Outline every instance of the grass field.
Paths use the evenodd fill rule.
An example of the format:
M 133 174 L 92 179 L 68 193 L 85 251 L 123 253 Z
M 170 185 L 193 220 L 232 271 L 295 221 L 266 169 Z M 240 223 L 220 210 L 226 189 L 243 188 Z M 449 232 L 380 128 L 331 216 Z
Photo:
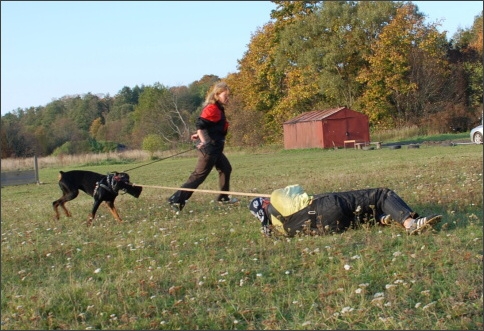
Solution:
M 1 191 L 1 329 L 182 329 L 425 329 L 474 330 L 483 328 L 483 147 L 478 145 L 440 146 L 436 145 L 410 149 L 352 150 L 303 150 L 227 151 L 233 170 L 231 191 L 270 194 L 272 190 L 293 184 L 301 184 L 309 194 L 374 187 L 390 187 L 420 214 L 441 213 L 445 218 L 434 229 L 419 236 L 407 236 L 399 226 L 354 228 L 342 234 L 318 237 L 266 238 L 261 235 L 258 222 L 249 212 L 247 206 L 252 197 L 237 196 L 241 201 L 239 205 L 221 206 L 213 202 L 217 194 L 195 192 L 179 216 L 170 209 L 165 200 L 175 191 L 150 187 L 145 188 L 139 199 L 121 194 L 115 202 L 124 223 L 118 224 L 102 205 L 92 227 L 86 227 L 87 216 L 92 204 L 92 198 L 81 192 L 78 198 L 66 204 L 73 214 L 72 218 L 53 219 L 52 202 L 62 194 L 56 182 L 59 170 L 85 169 L 104 173 L 134 168 L 150 162 L 81 164 L 39 169 L 41 185 L 5 186 Z M 197 160 L 190 155 L 166 159 L 129 171 L 132 181 L 139 185 L 177 187 L 186 181 Z M 214 171 L 199 188 L 218 191 L 217 176 Z

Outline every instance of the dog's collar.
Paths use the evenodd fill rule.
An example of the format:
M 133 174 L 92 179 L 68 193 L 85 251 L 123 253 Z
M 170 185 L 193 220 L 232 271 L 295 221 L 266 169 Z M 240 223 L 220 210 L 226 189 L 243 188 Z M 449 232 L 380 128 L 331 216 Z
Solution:
M 118 193 L 117 191 L 113 189 L 114 185 L 114 174 L 110 174 L 105 177 L 103 177 L 100 181 L 96 183 L 94 194 L 96 194 L 99 187 L 101 187 L 107 190 L 116 195 L 118 195 Z

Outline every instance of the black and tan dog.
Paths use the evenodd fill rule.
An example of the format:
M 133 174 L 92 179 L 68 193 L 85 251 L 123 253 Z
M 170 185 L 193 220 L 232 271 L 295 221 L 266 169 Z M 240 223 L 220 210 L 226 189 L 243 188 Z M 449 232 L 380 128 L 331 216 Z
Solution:
M 81 190 L 94 198 L 94 203 L 87 222 L 88 227 L 91 225 L 97 210 L 101 203 L 105 201 L 111 213 L 117 221 L 122 222 L 122 221 L 113 203 L 121 190 L 137 198 L 141 195 L 142 187 L 133 185 L 130 181 L 129 175 L 125 173 L 114 172 L 107 175 L 103 175 L 92 171 L 76 170 L 66 172 L 60 171 L 59 180 L 59 185 L 63 193 L 61 198 L 53 202 L 53 206 L 55 213 L 55 218 L 59 219 L 59 214 L 58 207 L 60 206 L 68 217 L 72 215 L 65 206 L 65 203 L 76 198 Z

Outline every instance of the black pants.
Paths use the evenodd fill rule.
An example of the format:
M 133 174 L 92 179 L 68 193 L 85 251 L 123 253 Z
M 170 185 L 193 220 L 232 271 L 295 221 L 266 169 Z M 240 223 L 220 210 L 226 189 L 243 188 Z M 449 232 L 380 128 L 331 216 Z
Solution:
M 394 221 L 402 224 L 409 217 L 415 218 L 419 216 L 406 204 L 406 202 L 393 191 L 387 188 L 375 188 L 371 189 L 356 190 L 345 192 L 331 193 L 315 195 L 310 206 L 297 213 L 285 218 L 284 227 L 288 233 L 294 235 L 296 231 L 301 230 L 309 218 L 311 221 L 311 228 L 317 228 L 318 224 L 324 228 L 332 232 L 342 232 L 356 223 L 363 223 L 369 220 L 379 220 L 382 215 L 390 215 Z
M 198 160 L 195 169 L 191 174 L 188 179 L 180 188 L 188 188 L 195 189 L 204 182 L 204 181 L 210 173 L 213 168 L 215 167 L 219 175 L 219 183 L 220 191 L 230 191 L 230 178 L 232 170 L 231 164 L 227 158 L 223 153 L 223 146 L 216 148 L 209 148 L 198 150 Z M 170 202 L 175 203 L 185 204 L 185 201 L 189 199 L 193 193 L 192 191 L 187 191 L 179 190 L 172 195 L 169 199 Z M 230 199 L 227 194 L 220 194 L 217 199 L 219 201 Z

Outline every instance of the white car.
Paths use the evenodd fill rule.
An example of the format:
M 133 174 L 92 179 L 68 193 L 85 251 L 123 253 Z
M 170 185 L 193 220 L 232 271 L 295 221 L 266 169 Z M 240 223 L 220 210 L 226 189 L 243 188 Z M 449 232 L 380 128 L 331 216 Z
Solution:
M 483 144 L 483 126 L 482 124 L 470 130 L 470 140 L 476 144 Z

